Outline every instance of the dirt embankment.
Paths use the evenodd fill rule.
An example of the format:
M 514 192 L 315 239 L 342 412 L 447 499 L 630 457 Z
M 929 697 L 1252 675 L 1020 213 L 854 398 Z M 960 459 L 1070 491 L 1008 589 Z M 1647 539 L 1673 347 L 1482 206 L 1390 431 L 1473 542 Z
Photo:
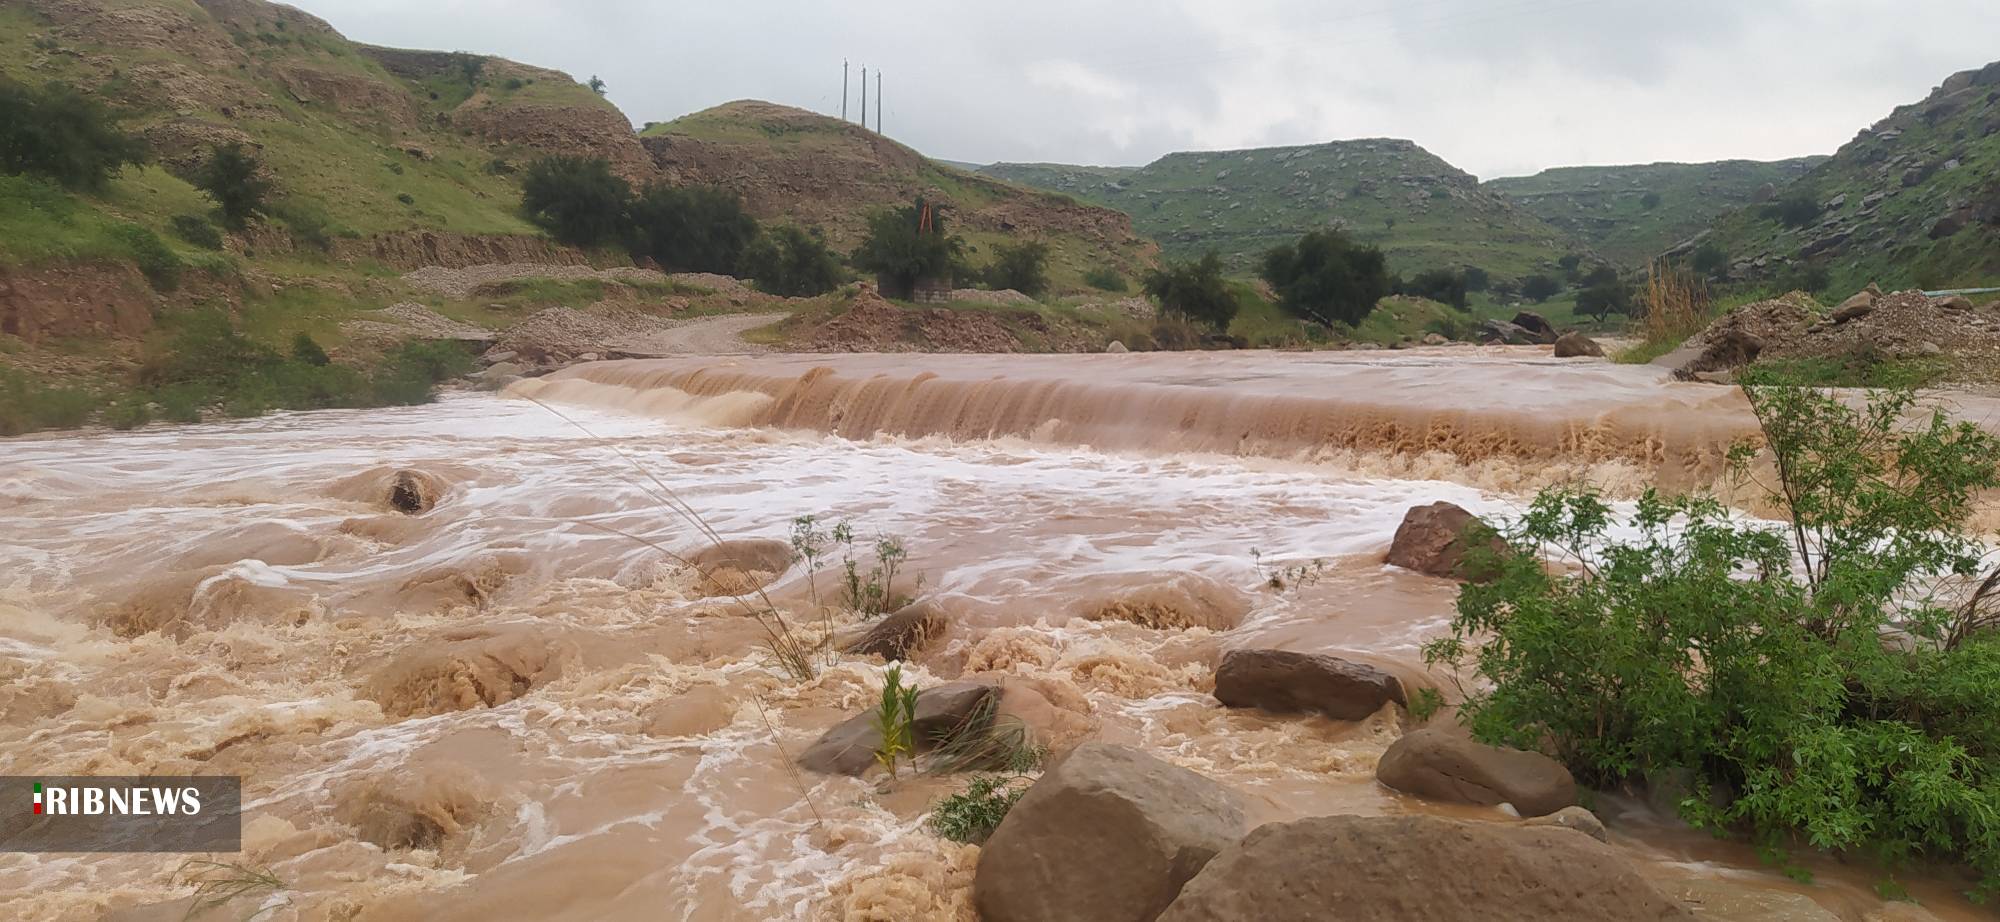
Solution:
M 864 283 L 799 312 L 780 326 L 788 349 L 813 352 L 936 352 L 961 353 L 1070 352 L 1101 352 L 1108 340 L 1103 332 L 1073 321 L 1049 317 L 1033 309 L 1010 309 L 1004 306 L 970 307 L 902 307 L 883 298 L 871 284 Z
M 1885 362 L 1920 362 L 1934 364 L 1940 378 L 1951 382 L 2000 384 L 2000 299 L 1979 306 L 1965 296 L 1930 297 L 1917 290 L 1882 293 L 1871 287 L 1830 308 L 1799 292 L 1745 305 L 1724 315 L 1658 363 L 1676 368 L 1677 377 L 1724 381 L 1747 365 L 1802 361 L 1831 363 L 1858 372 Z

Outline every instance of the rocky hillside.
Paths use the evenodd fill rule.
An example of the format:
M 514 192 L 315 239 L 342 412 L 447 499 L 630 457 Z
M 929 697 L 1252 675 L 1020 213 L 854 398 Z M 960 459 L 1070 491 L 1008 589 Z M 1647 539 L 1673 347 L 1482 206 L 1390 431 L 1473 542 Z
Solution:
M 1499 277 L 1518 277 L 1552 264 L 1574 246 L 1563 234 L 1501 197 L 1481 188 L 1477 180 L 1407 140 L 1369 139 L 1304 146 L 1218 152 L 1172 153 L 1140 169 L 999 163 L 982 169 L 988 175 L 1072 195 L 1127 212 L 1140 232 L 1156 238 L 1170 256 L 1191 257 L 1213 248 L 1237 268 L 1248 268 L 1262 252 L 1307 230 L 1335 224 L 1384 249 L 1397 272 L 1476 265 Z
M 664 178 L 677 183 L 717 184 L 737 190 L 755 217 L 791 221 L 820 230 L 838 250 L 858 244 L 869 210 L 906 203 L 925 193 L 946 203 L 953 215 L 952 231 L 968 238 L 974 264 L 984 260 L 978 251 L 1002 239 L 1037 238 L 1052 244 L 1052 273 L 1059 284 L 1075 284 L 1087 270 L 1106 264 L 1128 275 L 1151 263 L 1153 247 L 1136 235 L 1127 215 L 1062 196 L 1028 190 L 937 162 L 887 137 L 845 121 L 771 103 L 747 100 L 729 103 L 646 128 L 640 139 Z
M 1483 183 L 1485 190 L 1507 197 L 1529 213 L 1584 242 L 1606 258 L 1624 267 L 1638 267 L 1707 227 L 1728 210 L 1773 199 L 1777 191 L 1827 158 L 1816 156 L 1772 162 L 1733 160 L 1704 163 L 1657 163 L 1641 165 L 1553 168 L 1531 176 L 1494 179 Z
M 1921 102 L 1900 107 L 1841 147 L 1833 156 L 1780 191 L 1778 202 L 1792 202 L 1797 210 L 1788 216 L 1775 207 L 1748 207 L 1721 218 L 1700 242 L 1712 242 L 1730 256 L 1733 275 L 1754 280 L 1794 278 L 1807 269 L 1826 271 L 1833 291 L 1851 291 L 1872 280 L 1886 287 L 1917 286 L 1930 289 L 2000 283 L 2000 61 L 1983 68 L 1952 75 Z

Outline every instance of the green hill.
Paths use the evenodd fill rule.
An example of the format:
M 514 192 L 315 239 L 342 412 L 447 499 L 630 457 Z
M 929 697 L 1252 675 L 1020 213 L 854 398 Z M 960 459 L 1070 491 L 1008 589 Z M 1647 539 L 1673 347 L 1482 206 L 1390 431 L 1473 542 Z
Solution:
M 1949 77 L 1923 101 L 1898 108 L 1784 189 L 1772 205 L 1792 204 L 1789 222 L 1777 207 L 1748 207 L 1719 218 L 1704 239 L 1729 255 L 1735 277 L 1782 282 L 1825 271 L 1831 293 L 1846 294 L 1873 280 L 1888 288 L 1914 285 L 1929 288 L 2000 284 L 2000 61 Z
M 1642 165 L 1552 168 L 1531 176 L 1494 179 L 1482 184 L 1486 190 L 1505 196 L 1536 217 L 1586 243 L 1609 260 L 1626 267 L 1639 267 L 1700 231 L 1729 210 L 1771 198 L 1782 187 L 1827 158 L 1805 157 L 1773 162 L 1733 160 L 1704 163 L 1657 163 Z
M 1082 167 L 1048 164 L 993 164 L 982 171 L 1009 181 L 1065 193 L 1129 213 L 1139 231 L 1159 241 L 1166 254 L 1186 259 L 1213 248 L 1238 270 L 1248 269 L 1262 252 L 1309 229 L 1339 225 L 1361 240 L 1382 246 L 1396 272 L 1477 265 L 1498 278 L 1517 278 L 1549 266 L 1575 246 L 1564 234 L 1480 186 L 1476 179 L 1406 140 L 1366 139 L 1305 146 L 1214 152 L 1173 153 L 1141 168 Z

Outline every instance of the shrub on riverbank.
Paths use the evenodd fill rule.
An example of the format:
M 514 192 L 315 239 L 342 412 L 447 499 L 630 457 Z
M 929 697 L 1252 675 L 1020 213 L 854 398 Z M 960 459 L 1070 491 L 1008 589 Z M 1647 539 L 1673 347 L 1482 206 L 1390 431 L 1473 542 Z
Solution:
M 1940 412 L 1912 421 L 1909 393 L 1883 391 L 1859 409 L 1812 388 L 1764 385 L 1747 388 L 1774 463 L 1766 484 L 1790 521 L 1782 528 L 1733 520 L 1713 499 L 1646 496 L 1626 521 L 1588 490 L 1546 490 L 1505 536 L 1515 552 L 1496 562 L 1500 578 L 1462 589 L 1452 635 L 1428 645 L 1427 660 L 1470 664 L 1489 687 L 1469 694 L 1460 714 L 1480 740 L 1548 751 L 1589 785 L 1675 782 L 1685 787 L 1680 811 L 1694 824 L 1749 837 L 1774 856 L 1796 846 L 1869 853 L 1892 868 L 1918 859 L 1962 863 L 1976 871 L 1982 896 L 2000 888 L 2000 634 L 2000 572 L 1958 599 L 1981 573 L 1983 549 L 1966 525 L 1978 493 L 2000 486 L 2000 440 L 1969 423 L 1952 423 Z M 1544 549 L 1555 550 L 1570 567 L 1554 573 L 1542 564 Z M 1753 459 L 1740 449 L 1733 458 L 1746 473 Z

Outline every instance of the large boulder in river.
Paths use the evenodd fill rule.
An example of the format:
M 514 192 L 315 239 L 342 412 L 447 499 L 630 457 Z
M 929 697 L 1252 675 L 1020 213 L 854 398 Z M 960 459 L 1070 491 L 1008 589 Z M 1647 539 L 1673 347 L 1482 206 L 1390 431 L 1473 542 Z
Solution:
M 1558 358 L 1581 357 L 1602 357 L 1604 353 L 1600 345 L 1592 339 L 1575 330 L 1563 334 L 1554 341 L 1554 356 Z
M 1386 560 L 1390 564 L 1434 576 L 1459 577 L 1474 575 L 1465 573 L 1465 558 L 1470 550 L 1483 544 L 1497 554 L 1505 552 L 1505 544 L 1476 516 L 1453 503 L 1440 501 L 1429 505 L 1412 507 L 1408 510 L 1393 539 Z
M 1526 345 L 1534 344 L 1537 340 L 1530 332 L 1515 324 L 1495 319 L 1483 320 L 1478 328 L 1478 335 L 1481 342 L 1487 344 Z
M 1426 816 L 1323 816 L 1261 826 L 1214 858 L 1187 885 L 1159 922 L 1315 922 L 1332 918 L 1350 922 L 1542 922 L 1546 920 L 1590 920 L 1594 922 L 1659 922 L 1694 919 L 1688 910 L 1641 878 L 1618 852 L 1592 838 L 1564 830 L 1465 822 Z
M 1539 314 L 1531 311 L 1520 311 L 1512 319 L 1512 324 L 1521 329 L 1538 344 L 1550 344 L 1557 341 L 1558 334 L 1553 325 Z
M 879 620 L 863 634 L 842 647 L 843 652 L 859 655 L 878 655 L 889 661 L 906 661 L 930 640 L 942 633 L 948 620 L 944 610 L 933 599 L 923 599 L 911 603 Z
M 1151 922 L 1173 902 L 1185 884 L 1216 854 L 1240 839 L 1248 828 L 1240 795 L 1208 778 L 1128 748 L 1090 742 L 1080 746 L 1046 772 L 1011 809 L 981 850 L 973 886 L 974 903 L 984 922 Z
M 985 733 L 996 710 L 998 689 L 990 683 L 959 681 L 921 690 L 918 694 L 913 723 L 913 741 L 919 753 L 928 751 L 951 737 Z M 875 754 L 882 740 L 872 710 L 854 716 L 829 730 L 797 758 L 798 763 L 810 770 L 828 774 L 861 775 L 876 763 Z
M 1338 720 L 1358 721 L 1369 717 L 1390 702 L 1406 706 L 1405 692 L 1399 679 L 1374 667 L 1331 656 L 1279 650 L 1232 650 L 1225 654 L 1216 672 L 1214 696 L 1224 705 L 1232 707 L 1252 707 L 1279 713 L 1320 713 Z
M 1436 800 L 1477 805 L 1510 804 L 1522 817 L 1544 816 L 1577 803 L 1575 779 L 1561 763 L 1537 753 L 1490 746 L 1440 730 L 1420 729 L 1407 734 L 1389 747 L 1377 764 L 1377 778 L 1383 785 L 1402 792 Z
M 1700 374 L 1741 369 L 1755 361 L 1765 348 L 1765 340 L 1754 334 L 1734 328 L 1714 332 L 1698 352 L 1677 367 L 1672 374 L 1676 379 L 1686 381 L 1698 380 Z

